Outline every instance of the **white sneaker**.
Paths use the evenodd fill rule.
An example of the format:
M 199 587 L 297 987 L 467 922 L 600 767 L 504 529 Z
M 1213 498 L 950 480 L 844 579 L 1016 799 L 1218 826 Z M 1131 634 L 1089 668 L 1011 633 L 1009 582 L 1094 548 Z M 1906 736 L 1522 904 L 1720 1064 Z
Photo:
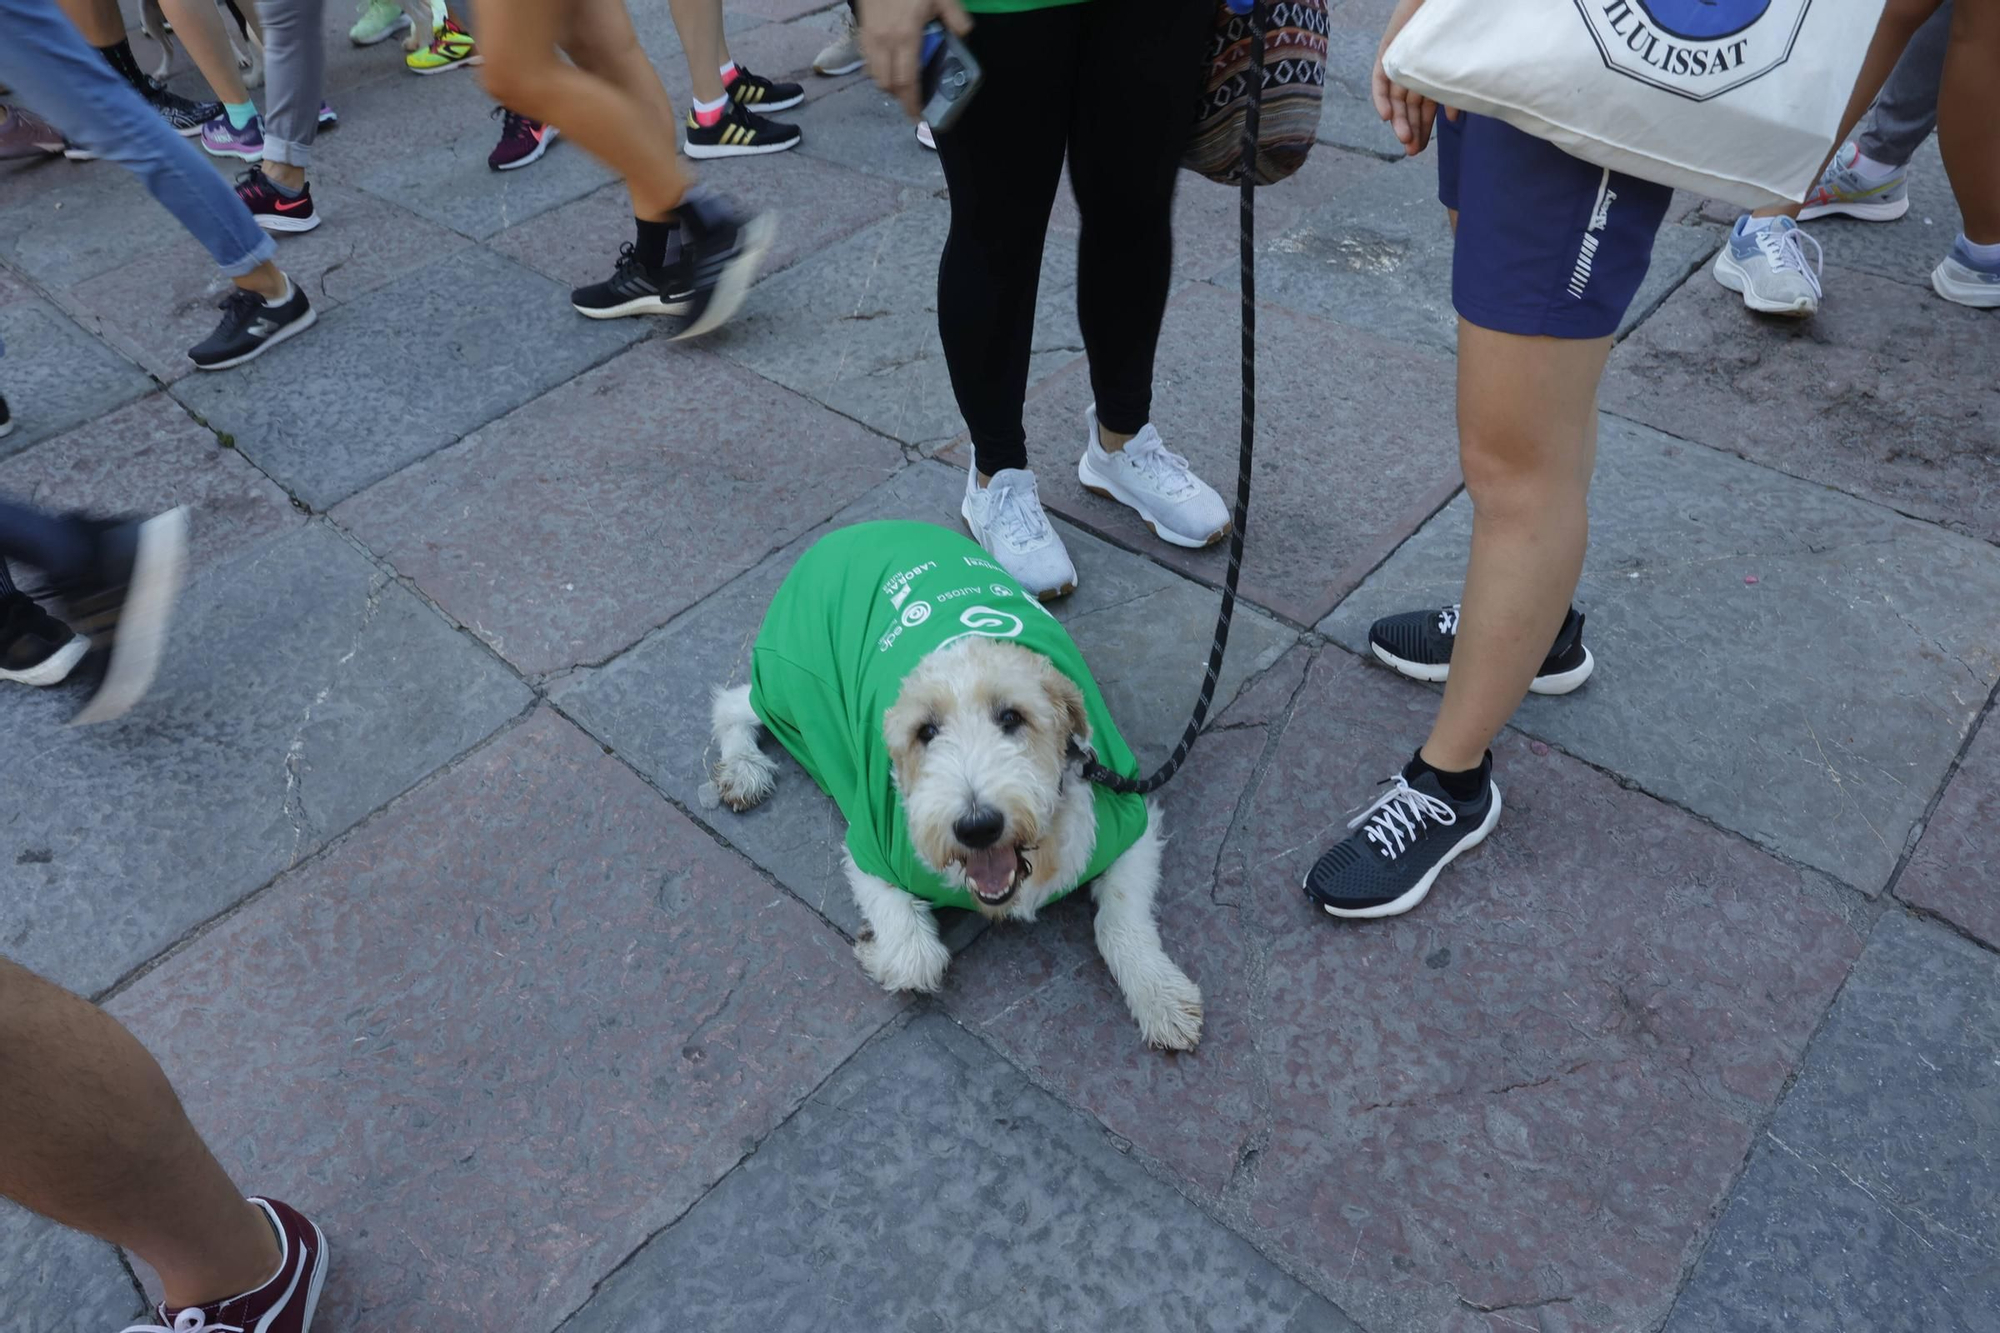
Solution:
M 825 47 L 814 59 L 813 69 L 816 74 L 831 77 L 845 75 L 860 69 L 865 62 L 859 46 L 860 34 L 851 10 L 843 10 L 840 16 L 840 30 L 835 40 Z
M 1217 492 L 1192 473 L 1186 459 L 1167 450 L 1154 426 L 1149 423 L 1118 452 L 1108 452 L 1101 447 L 1094 405 L 1086 410 L 1087 445 L 1078 465 L 1079 478 L 1087 490 L 1133 507 L 1163 541 L 1192 549 L 1210 546 L 1229 534 L 1231 525 L 1230 511 Z
M 1030 469 L 1006 469 L 994 474 L 985 488 L 978 486 L 976 467 L 970 468 L 961 512 L 975 540 L 1012 576 L 1042 601 L 1050 600 L 1073 592 L 1078 577 L 1062 540 L 1050 524 L 1039 499 L 1036 478 Z
M 937 151 L 937 146 L 932 129 L 928 122 L 919 120 L 915 130 L 915 136 L 920 145 L 933 152 Z
M 1781 216 L 1755 231 L 1744 231 L 1747 215 L 1739 219 L 1713 264 L 1713 275 L 1722 286 L 1742 294 L 1746 306 L 1753 311 L 1798 317 L 1810 316 L 1817 311 L 1822 293 L 1820 277 L 1822 258 L 1820 245 L 1789 218 Z M 1803 247 L 1809 243 L 1813 252 L 1810 266 Z

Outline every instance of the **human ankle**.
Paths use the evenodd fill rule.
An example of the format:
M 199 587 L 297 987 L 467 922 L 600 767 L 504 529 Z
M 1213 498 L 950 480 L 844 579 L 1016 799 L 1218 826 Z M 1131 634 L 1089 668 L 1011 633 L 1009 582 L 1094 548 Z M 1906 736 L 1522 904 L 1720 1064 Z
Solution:
M 261 167 L 262 172 L 272 183 L 292 192 L 302 191 L 306 183 L 306 171 L 304 167 L 266 160 Z
M 216 1263 L 185 1271 L 161 1271 L 163 1303 L 170 1309 L 210 1306 L 256 1290 L 271 1280 L 279 1270 L 285 1255 L 276 1231 L 260 1207 L 245 1200 L 243 1207 L 247 1216 L 238 1217 L 233 1228 L 237 1233 L 229 1253 Z

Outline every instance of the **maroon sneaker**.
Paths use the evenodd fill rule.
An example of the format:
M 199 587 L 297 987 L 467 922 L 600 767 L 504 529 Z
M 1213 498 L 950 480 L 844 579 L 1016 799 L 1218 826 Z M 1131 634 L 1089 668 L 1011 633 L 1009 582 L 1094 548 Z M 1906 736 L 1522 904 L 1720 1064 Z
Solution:
M 512 170 L 531 164 L 542 156 L 558 136 L 556 128 L 496 106 L 492 114 L 503 119 L 501 138 L 488 157 L 489 168 L 498 171 Z
M 237 177 L 236 193 L 261 228 L 272 233 L 297 233 L 311 230 L 319 225 L 320 220 L 315 210 L 309 182 L 296 194 L 286 194 L 255 165 Z
M 256 1290 L 205 1306 L 171 1311 L 163 1304 L 155 1310 L 162 1324 L 132 1326 L 123 1333 L 308 1333 L 321 1293 L 329 1260 L 324 1235 L 313 1222 L 281 1201 L 251 1196 L 249 1202 L 263 1210 L 280 1239 L 283 1256 L 275 1275 Z

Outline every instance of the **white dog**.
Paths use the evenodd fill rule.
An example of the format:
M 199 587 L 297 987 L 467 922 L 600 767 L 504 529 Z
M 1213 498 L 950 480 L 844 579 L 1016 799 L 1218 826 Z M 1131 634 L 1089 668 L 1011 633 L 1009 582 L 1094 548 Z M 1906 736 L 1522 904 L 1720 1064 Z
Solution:
M 1061 626 L 971 541 L 924 523 L 870 523 L 836 531 L 803 554 L 770 606 L 756 645 L 750 685 L 715 690 L 713 713 L 717 792 L 733 810 L 748 810 L 772 790 L 774 762 L 757 747 L 762 723 L 837 802 L 848 822 L 845 874 L 867 927 L 854 949 L 866 973 L 889 990 L 937 991 L 951 958 L 933 918 L 932 904 L 966 907 L 992 918 L 1028 922 L 1049 902 L 1094 879 L 1096 943 L 1148 1044 L 1181 1051 L 1197 1045 L 1202 1021 L 1201 991 L 1162 951 L 1153 913 L 1163 845 L 1155 806 L 1084 782 L 1078 770 L 1088 749 L 1115 770 L 1132 763 L 1073 644 Z
M 263 82 L 263 43 L 254 3 L 239 7 L 235 0 L 213 0 L 224 13 L 223 27 L 246 88 L 258 88 Z M 172 76 L 176 67 L 178 46 L 158 0 L 141 0 L 141 32 L 161 46 L 161 59 L 152 73 L 155 79 L 164 82 Z

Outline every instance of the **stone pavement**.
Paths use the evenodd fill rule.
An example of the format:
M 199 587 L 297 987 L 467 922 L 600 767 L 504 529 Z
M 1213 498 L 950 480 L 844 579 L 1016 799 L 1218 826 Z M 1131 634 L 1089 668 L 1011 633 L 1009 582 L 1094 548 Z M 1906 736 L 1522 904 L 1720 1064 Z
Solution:
M 1601 670 L 1577 696 L 1531 700 L 1499 747 L 1508 819 L 1412 916 L 1350 928 L 1310 912 L 1295 886 L 1345 815 L 1419 740 L 1436 697 L 1361 655 L 1373 615 L 1455 597 L 1469 524 L 1455 469 L 1448 247 L 1426 161 L 1402 164 L 1362 101 L 1385 0 L 1338 3 L 1323 144 L 1301 176 L 1260 196 L 1264 408 L 1252 534 L 1221 715 L 1168 791 L 1162 935 L 1207 995 L 1202 1048 L 1177 1059 L 1142 1050 L 1075 903 L 1027 931 L 954 923 L 960 958 L 936 1001 L 881 994 L 855 966 L 833 807 L 789 764 L 773 802 L 745 818 L 703 808 L 707 686 L 740 677 L 763 600 L 814 535 L 867 516 L 955 519 L 961 430 L 936 342 L 932 272 L 947 216 L 939 170 L 884 99 L 859 80 L 811 80 L 803 150 L 707 173 L 783 217 L 781 246 L 740 323 L 691 349 L 571 315 L 565 285 L 602 274 L 628 224 L 623 190 L 573 145 L 504 177 L 483 165 L 496 128 L 471 77 L 408 78 L 388 47 L 356 52 L 328 14 L 338 128 L 323 139 L 322 229 L 281 247 L 323 311 L 319 329 L 238 373 L 193 377 L 180 354 L 211 322 L 203 256 L 114 165 L 0 165 L 0 380 L 22 427 L 0 447 L 0 491 L 55 505 L 194 508 L 193 578 L 156 696 L 117 727 L 70 733 L 75 690 L 0 696 L 0 950 L 105 1003 L 152 1048 L 239 1179 L 312 1209 L 337 1255 L 319 1328 L 364 1331 L 1095 1330 L 1989 1333 L 2000 1326 L 2000 837 L 2000 347 L 1991 318 L 1935 299 L 1925 276 L 1958 224 L 1934 149 L 1920 157 L 1904 222 L 1825 224 L 1828 308 L 1802 326 L 1753 321 L 1700 271 L 1731 212 L 1683 199 L 1609 373 L 1584 606 Z M 1060 208 L 1040 294 L 1030 436 L 1084 580 L 1063 608 L 1136 749 L 1158 757 L 1176 738 L 1199 676 L 1224 557 L 1171 550 L 1072 481 L 1088 387 L 1072 310 L 1074 212 Z M 1234 475 L 1234 196 L 1187 180 L 1156 419 L 1210 477 Z M 0 1304 L 10 1331 L 118 1329 L 151 1279 L 106 1246 L 0 1211 Z M 832 26 L 824 0 L 731 0 L 731 46 L 762 72 L 802 71 Z M 642 0 L 637 26 L 678 98 L 686 80 L 664 0 Z

